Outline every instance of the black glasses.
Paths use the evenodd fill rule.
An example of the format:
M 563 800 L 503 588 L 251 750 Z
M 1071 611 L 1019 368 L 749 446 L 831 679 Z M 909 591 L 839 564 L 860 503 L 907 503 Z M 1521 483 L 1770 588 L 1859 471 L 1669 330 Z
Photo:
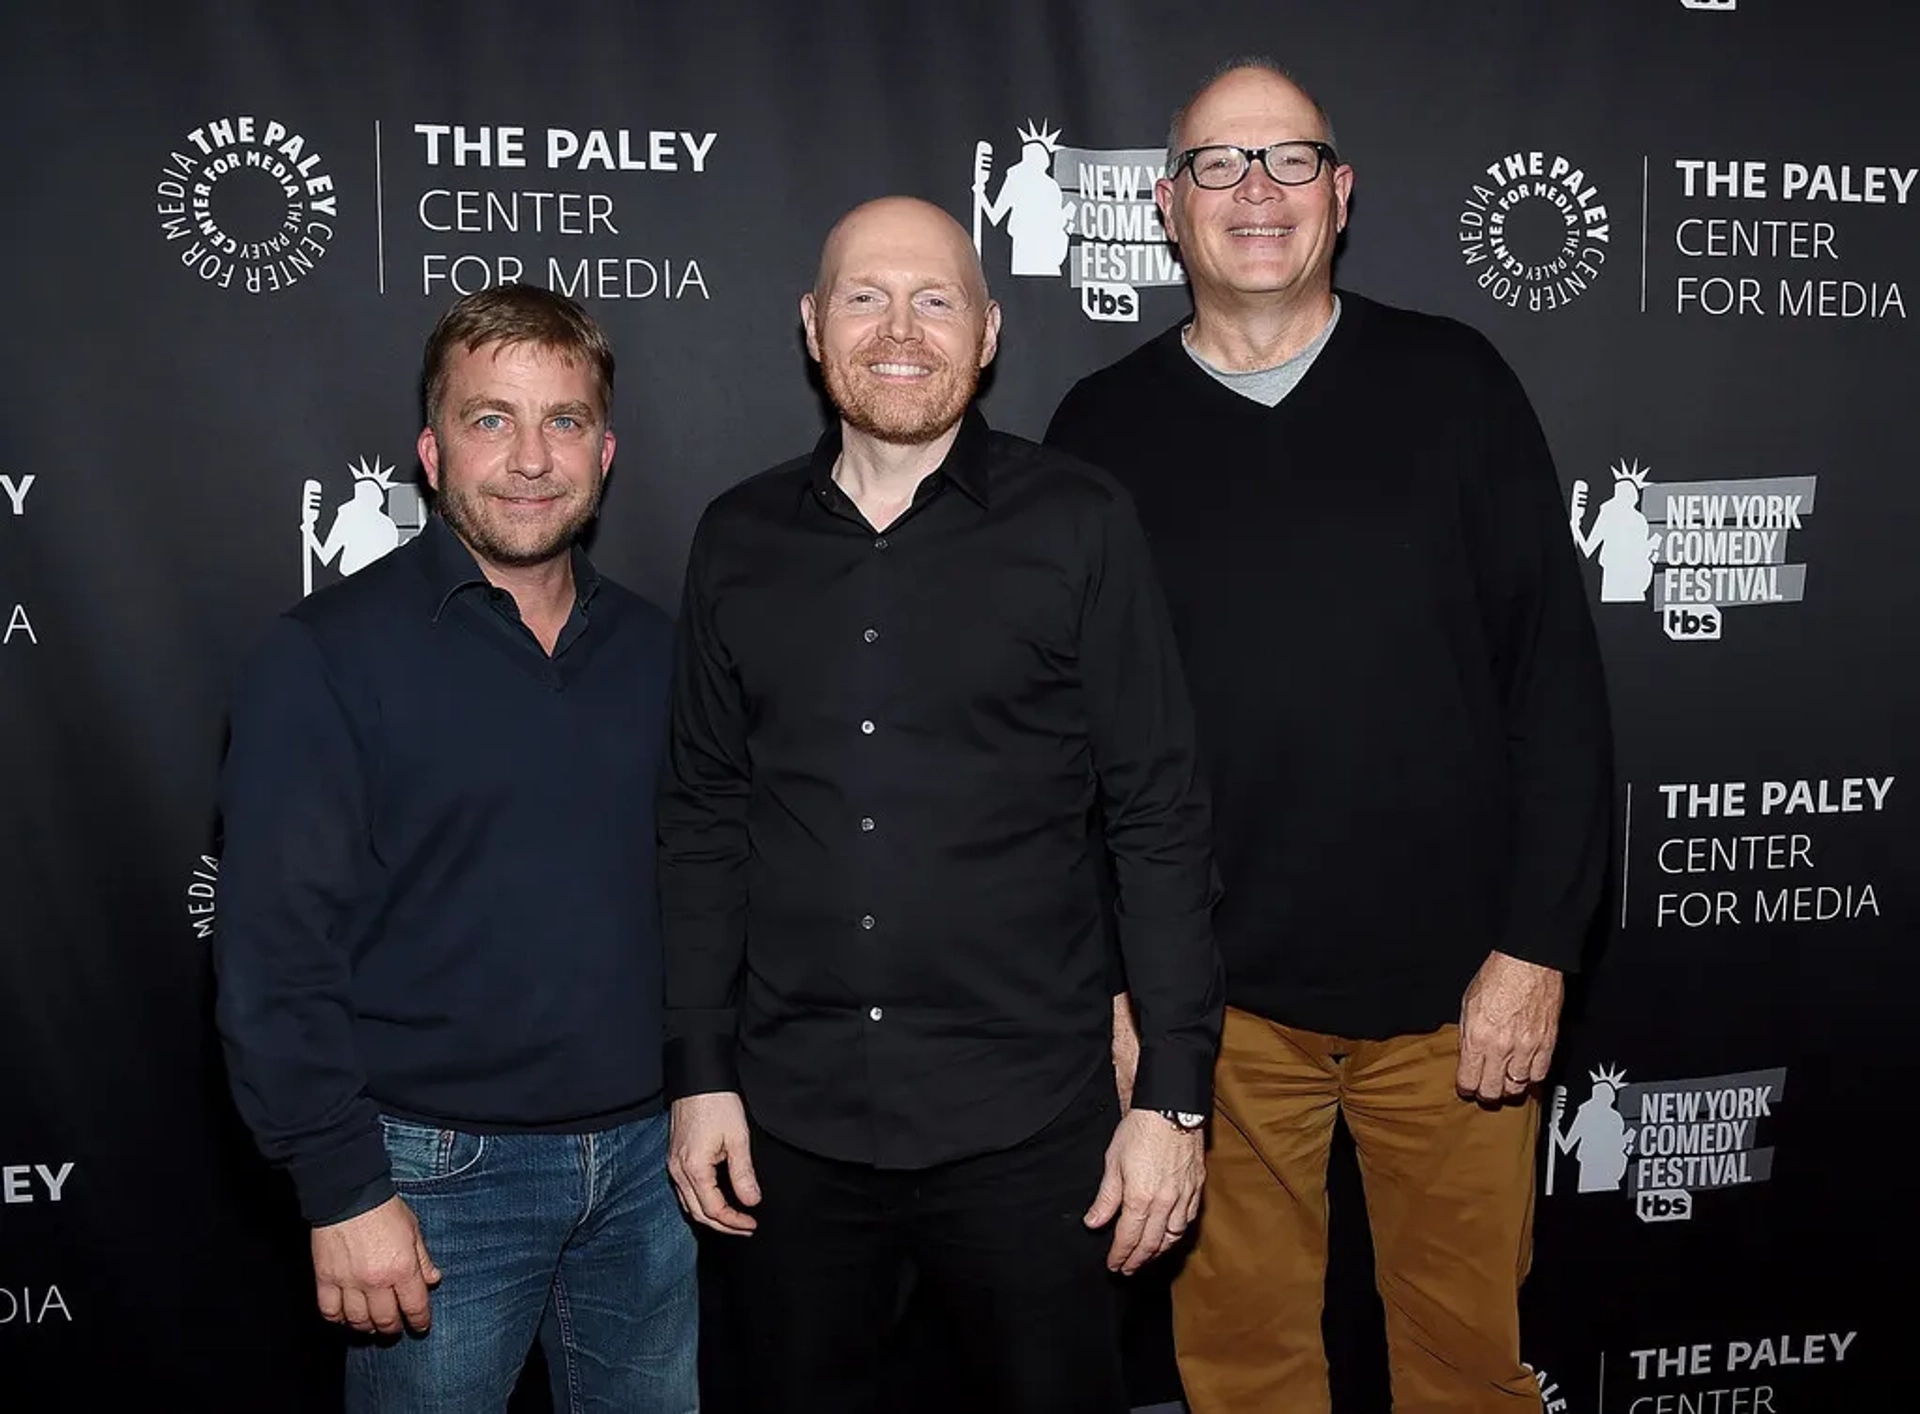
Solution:
M 1236 187 L 1246 176 L 1257 158 L 1272 181 L 1285 186 L 1307 185 L 1317 179 L 1323 167 L 1338 167 L 1338 157 L 1332 145 L 1316 141 L 1287 141 L 1256 149 L 1227 145 L 1210 145 L 1181 152 L 1168 176 L 1175 179 L 1184 167 L 1198 187 L 1214 190 Z

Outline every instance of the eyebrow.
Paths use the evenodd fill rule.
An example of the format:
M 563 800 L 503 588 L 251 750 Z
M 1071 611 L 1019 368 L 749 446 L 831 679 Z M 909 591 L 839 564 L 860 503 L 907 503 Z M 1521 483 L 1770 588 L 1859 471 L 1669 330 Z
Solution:
M 464 400 L 456 411 L 456 417 L 464 421 L 486 409 L 518 414 L 520 408 L 510 399 L 484 394 L 475 394 Z M 591 420 L 598 415 L 590 404 L 576 399 L 548 406 L 543 414 L 547 417 L 569 415 Z

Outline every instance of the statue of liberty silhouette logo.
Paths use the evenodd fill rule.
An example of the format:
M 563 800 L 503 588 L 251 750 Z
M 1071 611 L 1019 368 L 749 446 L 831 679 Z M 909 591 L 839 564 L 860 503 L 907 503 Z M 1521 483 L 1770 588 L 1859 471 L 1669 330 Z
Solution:
M 300 528 L 303 557 L 303 597 L 313 592 L 315 567 L 334 566 L 341 576 L 351 576 L 415 536 L 425 526 L 426 506 L 418 488 L 409 482 L 396 485 L 393 480 L 394 467 L 362 459 L 347 466 L 353 478 L 350 497 L 335 508 L 329 530 L 323 540 L 317 534 L 322 506 L 323 486 L 317 479 L 307 479 L 303 488 Z
M 1020 159 L 1004 173 L 998 195 L 989 201 L 986 190 L 992 169 L 993 147 L 985 139 L 976 143 L 973 194 L 973 241 L 979 251 L 983 225 L 999 226 L 1004 218 L 1012 247 L 1010 270 L 1013 275 L 1059 276 L 1069 248 L 1068 226 L 1073 213 L 1050 167 L 1059 146 L 1060 131 L 1041 121 L 1017 129 L 1022 145 Z
M 1098 322 L 1139 322 L 1144 289 L 1183 285 L 1187 275 L 1166 235 L 1154 197 L 1157 181 L 1165 175 L 1166 156 L 1163 148 L 1083 148 L 1062 143 L 1060 127 L 1030 119 L 1016 128 L 1020 153 L 994 183 L 994 144 L 984 138 L 975 142 L 971 167 L 972 238 L 985 267 L 997 266 L 999 242 L 988 239 L 996 229 L 1004 229 L 1009 274 L 1060 280 L 1077 295 L 1084 316 Z
M 1633 1146 L 1633 1135 L 1616 1103 L 1626 1079 L 1623 1069 L 1603 1067 L 1588 1074 L 1593 1088 L 1563 1132 L 1561 1126 L 1566 1100 L 1565 1087 L 1558 1087 L 1554 1096 L 1544 1190 L 1549 1197 L 1554 1192 L 1556 1155 L 1571 1152 L 1579 1168 L 1577 1192 L 1619 1191 L 1625 1176 Z
M 1653 578 L 1655 552 L 1659 541 L 1640 505 L 1650 468 L 1642 469 L 1636 459 L 1630 467 L 1624 461 L 1613 465 L 1613 496 L 1598 509 L 1591 528 L 1583 530 L 1589 487 L 1585 480 L 1574 481 L 1570 507 L 1570 524 L 1575 544 L 1587 558 L 1597 558 L 1602 572 L 1601 598 L 1603 602 L 1644 602 Z

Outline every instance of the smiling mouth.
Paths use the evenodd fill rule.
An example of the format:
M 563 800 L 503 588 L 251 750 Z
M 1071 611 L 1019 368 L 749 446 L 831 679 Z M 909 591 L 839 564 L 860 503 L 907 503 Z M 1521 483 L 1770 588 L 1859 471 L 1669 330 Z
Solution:
M 1277 238 L 1289 236 L 1297 229 L 1295 225 L 1258 225 L 1229 227 L 1228 235 L 1238 238 Z
M 892 378 L 918 378 L 926 376 L 931 373 L 932 369 L 918 364 L 895 362 L 877 362 L 868 365 L 869 371 L 880 376 Z

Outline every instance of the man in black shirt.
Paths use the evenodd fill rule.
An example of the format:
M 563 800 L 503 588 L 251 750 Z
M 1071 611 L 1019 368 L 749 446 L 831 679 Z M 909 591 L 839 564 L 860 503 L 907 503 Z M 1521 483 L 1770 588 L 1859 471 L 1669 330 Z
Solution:
M 1536 1101 L 1553 1049 L 1565 973 L 1576 969 L 1605 875 L 1611 811 L 1610 742 L 1601 666 L 1550 452 L 1519 382 L 1487 341 L 1461 324 L 1389 308 L 1332 287 L 1331 266 L 1353 179 L 1315 102 L 1277 70 L 1259 64 L 1228 69 L 1177 115 L 1158 203 L 1190 277 L 1195 316 L 1071 389 L 1046 440 L 1109 470 L 1134 494 L 1172 607 L 1213 785 L 1224 896 L 1217 923 L 1229 980 L 1206 1208 L 1174 1289 L 1175 1343 L 1194 1414 L 1326 1414 L 1329 1396 L 1320 1332 L 1327 1245 L 1326 1168 L 1336 1113 L 1352 1131 L 1364 1175 L 1398 1411 L 1538 1414 L 1540 1397 L 1519 1350 L 1518 1289 L 1530 1260 Z
M 546 1352 L 557 1407 L 687 1414 L 697 1406 L 693 1237 L 665 1178 L 654 803 L 665 732 L 672 626 L 659 610 L 598 574 L 573 541 L 594 515 L 615 445 L 608 423 L 614 360 L 603 333 L 572 300 L 511 284 L 461 299 L 436 326 L 425 353 L 426 426 L 417 444 L 439 511 L 417 539 L 287 612 L 248 664 L 236 698 L 221 790 L 226 839 L 216 951 L 219 1019 L 238 1107 L 267 1156 L 287 1168 L 308 1223 L 320 1312 L 367 1334 L 348 1351 L 347 1404 L 351 1411 L 503 1410 L 536 1336 Z
M 716 499 L 695 534 L 683 607 L 661 825 L 673 1175 L 689 1213 L 719 1232 L 743 1235 L 741 1291 L 761 1410 L 873 1410 L 878 1354 L 910 1261 L 996 1409 L 1044 1414 L 1125 1410 L 1108 1269 L 1131 1272 L 1176 1240 L 1196 1211 L 1221 984 L 1209 919 L 1215 888 L 1190 713 L 1164 608 L 1129 499 L 1098 471 L 989 428 L 970 403 L 1000 326 L 966 234 L 938 207 L 895 197 L 861 206 L 834 228 L 800 315 L 840 421 L 812 451 Z M 1122 1118 L 1108 1055 L 1112 1010 L 1099 878 L 1109 850 L 1141 1051 L 1130 1111 Z M 1088 830 L 1096 804 L 1105 813 L 1104 841 Z

